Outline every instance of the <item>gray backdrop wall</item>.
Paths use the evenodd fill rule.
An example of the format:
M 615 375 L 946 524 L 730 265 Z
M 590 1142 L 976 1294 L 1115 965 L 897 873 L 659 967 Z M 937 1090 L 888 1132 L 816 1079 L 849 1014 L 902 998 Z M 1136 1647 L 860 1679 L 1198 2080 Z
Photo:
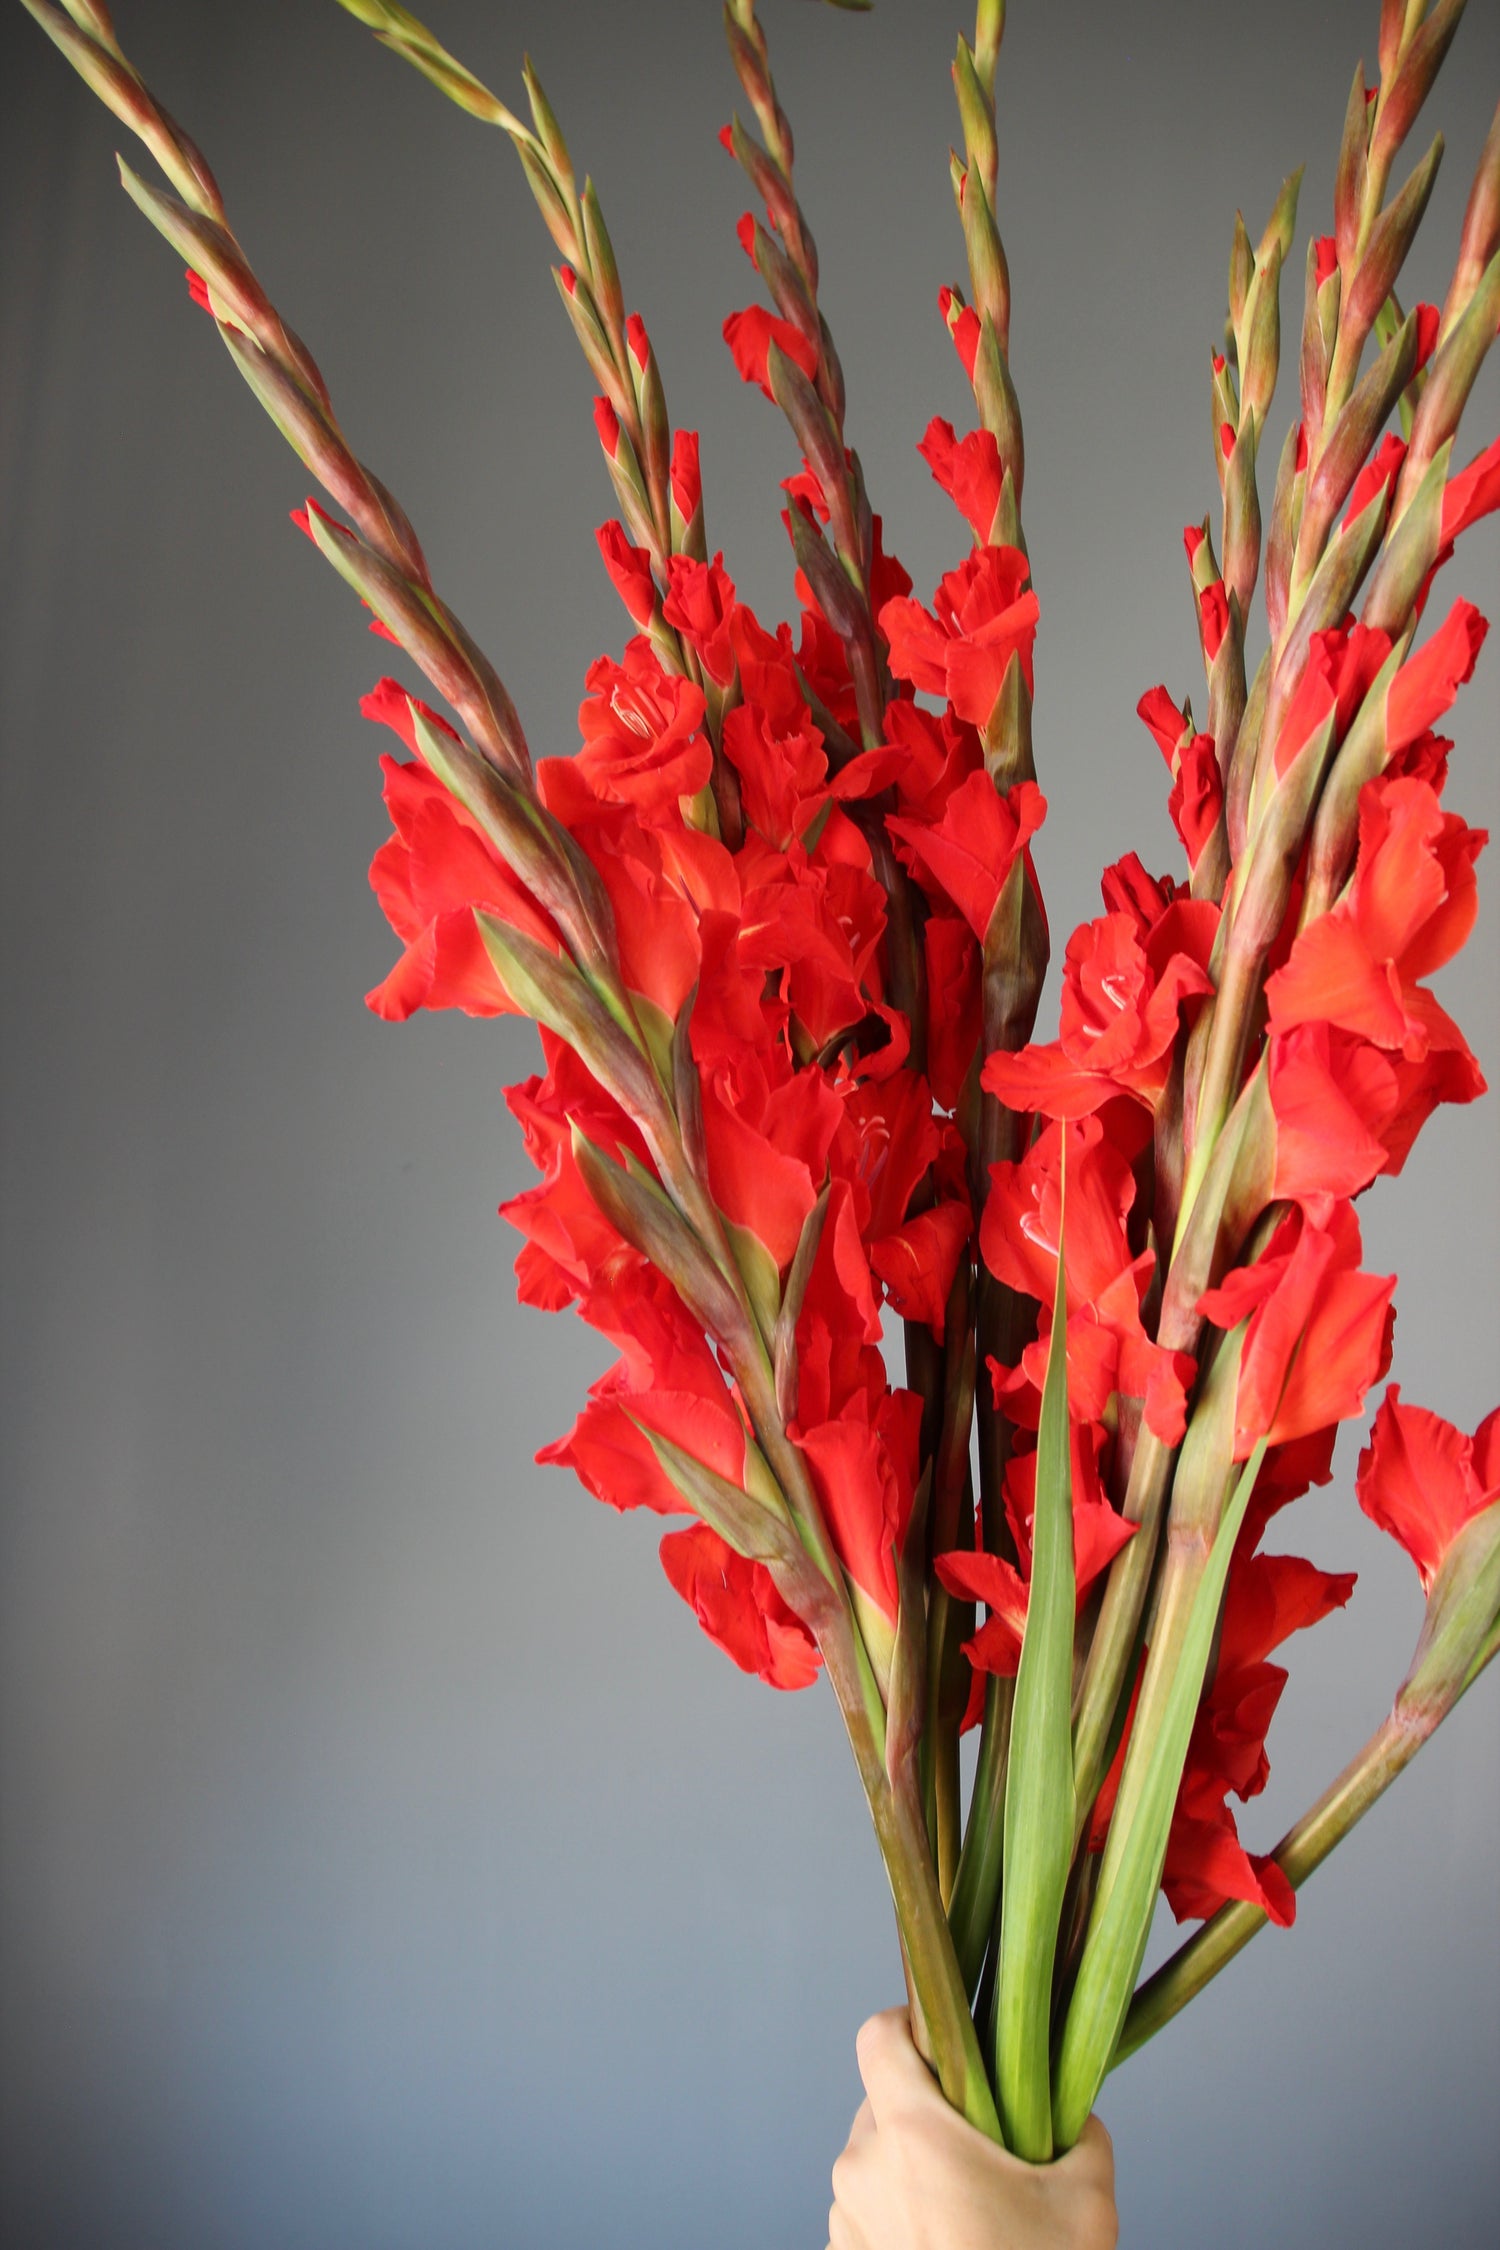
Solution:
M 372 735 L 354 702 L 387 661 L 347 594 L 285 521 L 307 484 L 186 299 L 178 265 L 118 192 L 110 152 L 127 144 L 14 4 L 0 11 L 4 726 L 4 1496 L 0 1530 L 4 2136 L 0 2231 L 13 2250 L 572 2250 L 821 2244 L 829 2167 L 856 2103 L 853 2028 L 899 1990 L 888 1901 L 830 1698 L 777 1696 L 730 1670 L 660 1580 L 653 1522 L 614 1519 L 531 1453 L 565 1426 L 603 1353 L 578 1323 L 517 1312 L 497 1203 L 525 1174 L 498 1088 L 531 1067 L 528 1028 L 440 1019 L 388 1030 L 360 1005 L 393 956 L 363 871 L 383 832 Z M 1160 761 L 1131 707 L 1155 679 L 1189 685 L 1196 656 L 1177 533 L 1212 496 L 1204 380 L 1236 203 L 1258 231 L 1283 172 L 1308 159 L 1303 226 L 1323 228 L 1349 71 L 1374 45 L 1376 2 L 1096 5 L 1017 6 L 1002 69 L 1003 190 L 1042 622 L 1037 744 L 1053 812 L 1039 854 L 1056 932 L 1093 910 L 1098 865 L 1130 845 L 1172 865 Z M 118 0 L 125 44 L 212 157 L 251 256 L 321 359 L 354 440 L 411 507 L 447 594 L 500 661 L 540 749 L 570 747 L 584 663 L 625 629 L 590 539 L 608 506 L 582 367 L 554 299 L 542 233 L 507 147 L 442 103 L 324 0 Z M 1128 2249 L 1488 2244 L 1500 2187 L 1497 1686 L 1490 1679 L 1305 1896 L 1294 1933 L 1268 1936 L 1106 2090 Z M 709 0 L 431 0 L 437 28 L 514 99 L 527 43 L 609 211 L 631 299 L 648 314 L 677 420 L 702 427 L 712 538 L 771 615 L 790 596 L 776 482 L 793 464 L 777 416 L 735 381 L 717 329 L 752 286 L 731 236 L 743 191 L 714 142 L 732 87 Z M 955 9 L 885 0 L 868 21 L 771 0 L 766 11 L 871 485 L 922 591 L 964 544 L 912 447 L 930 413 L 965 409 L 933 294 L 962 264 L 945 178 Z M 1497 1396 L 1493 1289 L 1500 1241 L 1493 1106 L 1438 1115 L 1406 1179 L 1367 1199 L 1368 1262 L 1403 1273 L 1396 1371 L 1412 1395 L 1472 1427 Z M 1267 1796 L 1243 1824 L 1265 1846 L 1380 1718 L 1421 1614 L 1414 1574 L 1353 1508 L 1353 1441 L 1294 1529 L 1320 1563 L 1361 1571 L 1355 1604 L 1295 1647 Z M 1500 66 L 1496 11 L 1474 6 L 1432 115 L 1451 140 L 1417 271 L 1438 298 Z M 1493 1077 L 1500 1068 L 1494 869 L 1480 933 L 1440 986 Z M 1498 650 L 1460 705 L 1453 803 L 1495 820 Z M 1452 589 L 1495 600 L 1495 525 L 1473 536 Z M 1471 418 L 1475 445 L 1500 419 L 1493 367 Z

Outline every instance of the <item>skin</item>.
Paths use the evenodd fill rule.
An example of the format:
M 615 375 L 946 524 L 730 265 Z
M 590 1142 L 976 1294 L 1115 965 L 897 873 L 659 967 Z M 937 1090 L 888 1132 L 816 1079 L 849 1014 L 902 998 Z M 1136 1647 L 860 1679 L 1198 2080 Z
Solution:
M 1094 2116 L 1074 2149 L 1053 2164 L 1035 2167 L 996 2147 L 949 2107 L 911 2041 L 907 2011 L 899 2007 L 871 2017 L 857 2035 L 856 2052 L 867 2097 L 856 2114 L 847 2145 L 833 2168 L 828 2250 L 1115 2250 L 1118 2232 L 1111 2136 Z

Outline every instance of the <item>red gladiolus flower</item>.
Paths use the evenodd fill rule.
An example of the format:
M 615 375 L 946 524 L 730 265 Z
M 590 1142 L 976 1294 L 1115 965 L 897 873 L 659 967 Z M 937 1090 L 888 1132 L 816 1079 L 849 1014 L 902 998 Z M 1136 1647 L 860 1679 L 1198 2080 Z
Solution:
M 684 523 L 691 523 L 701 506 L 702 496 L 698 432 L 679 429 L 674 434 L 671 460 L 670 477 L 673 502 Z
M 1443 550 L 1450 550 L 1456 539 L 1478 519 L 1500 507 L 1500 436 L 1458 474 L 1449 478 L 1443 493 L 1440 537 Z
M 703 1106 L 710 1186 L 719 1208 L 729 1220 L 760 1240 L 780 1272 L 789 1265 L 825 1174 L 828 1153 L 842 1120 L 842 1106 L 819 1071 L 801 1071 L 773 1092 L 759 1058 L 744 1051 L 732 1059 L 726 1057 L 704 1072 Z
M 930 1327 L 937 1341 L 943 1342 L 947 1299 L 972 1227 L 972 1217 L 967 1202 L 944 1201 L 906 1221 L 871 1244 L 869 1254 L 871 1269 L 884 1285 L 892 1308 L 904 1319 L 921 1322 Z
M 871 1411 L 865 1395 L 857 1392 L 841 1415 L 811 1427 L 797 1426 L 797 1441 L 806 1458 L 836 1552 L 852 1578 L 892 1621 L 897 1616 L 898 1598 L 895 1557 L 905 1533 L 917 1480 L 922 1401 L 916 1392 L 885 1389 Z
M 1207 1916 L 1232 1898 L 1259 1905 L 1278 1926 L 1289 1927 L 1295 1917 L 1295 1893 L 1272 1857 L 1248 1853 L 1240 1842 L 1226 1795 L 1231 1791 L 1244 1802 L 1262 1791 L 1270 1773 L 1264 1740 L 1288 1676 L 1286 1669 L 1265 1659 L 1291 1632 L 1308 1627 L 1347 1603 L 1356 1581 L 1353 1573 L 1326 1573 L 1299 1557 L 1255 1554 L 1241 1549 L 1230 1571 L 1214 1678 L 1195 1723 L 1173 1819 L 1163 1873 L 1163 1892 L 1178 1921 Z
M 1421 1128 L 1438 1105 L 1471 1103 L 1487 1091 L 1486 1081 L 1458 1026 L 1426 996 L 1428 1003 L 1426 1014 L 1428 1041 L 1426 1054 L 1416 1062 L 1400 1054 L 1387 1055 L 1396 1080 L 1397 1102 L 1392 1114 L 1382 1116 L 1374 1128 L 1387 1150 L 1386 1173 L 1398 1175 Z
M 1406 457 L 1407 445 L 1392 431 L 1385 435 L 1375 453 L 1355 477 L 1341 522 L 1342 527 L 1347 527 L 1366 509 L 1379 493 L 1384 492 L 1389 497 Z
M 1414 373 L 1426 367 L 1436 349 L 1441 326 L 1441 307 L 1427 302 L 1418 302 L 1413 308 L 1417 323 L 1417 347 Z
M 634 624 L 641 630 L 649 625 L 655 608 L 656 590 L 647 550 L 631 544 L 620 522 L 613 519 L 597 529 L 595 535 L 605 567 Z
M 788 732 L 780 732 L 760 701 L 746 701 L 726 714 L 723 727 L 724 753 L 740 778 L 743 815 L 759 833 L 783 852 L 805 832 L 827 802 L 828 769 L 821 734 L 809 719 L 799 696 L 795 724 Z
M 1369 782 L 1360 797 L 1360 839 L 1353 882 L 1347 898 L 1299 932 L 1285 965 L 1267 980 L 1266 991 L 1273 1034 L 1313 1021 L 1334 1024 L 1421 1063 L 1431 1046 L 1463 1047 L 1462 1036 L 1416 978 L 1434 972 L 1462 946 L 1473 924 L 1478 900 L 1473 865 L 1488 837 L 1443 812 L 1434 791 L 1422 780 L 1401 778 Z
M 1340 1203 L 1325 1228 L 1298 1214 L 1287 1217 L 1256 1265 L 1235 1270 L 1198 1300 L 1200 1313 L 1227 1331 L 1249 1317 L 1238 1376 L 1233 1459 L 1245 1460 L 1263 1435 L 1274 1445 L 1298 1438 L 1360 1412 L 1367 1391 L 1389 1365 L 1394 1279 L 1358 1271 L 1362 1240 L 1351 1204 Z
M 669 590 L 662 607 L 666 621 L 686 635 L 713 682 L 726 687 L 734 678 L 734 659 L 730 629 L 735 607 L 735 592 L 719 554 L 708 564 L 686 555 L 673 555 L 669 562 Z
M 1195 868 L 1203 850 L 1217 830 L 1223 802 L 1222 781 L 1212 735 L 1193 731 L 1183 713 L 1173 704 L 1163 685 L 1146 692 L 1136 710 L 1157 742 L 1174 778 L 1167 809 L 1186 851 L 1190 866 Z
M 931 875 L 962 914 L 981 944 L 1009 874 L 1045 818 L 1046 802 L 1033 782 L 1019 782 L 1003 796 L 982 769 L 952 792 L 941 821 L 935 826 L 893 816 L 886 822 L 891 834 L 900 840 L 908 863 Z
M 1031 1046 L 1016 1054 L 992 1053 L 983 1069 L 982 1084 L 1011 1108 L 1056 1117 L 1080 1118 L 1125 1092 L 1154 1109 L 1166 1085 L 1183 1004 L 1214 989 L 1207 968 L 1219 912 L 1211 902 L 1187 900 L 1171 904 L 1143 941 L 1137 922 L 1127 913 L 1111 913 L 1077 929 L 1067 946 L 1059 1041 Z
M 795 1419 L 799 1431 L 830 1421 L 858 1397 L 868 1418 L 888 1386 L 880 1353 L 881 1323 L 878 1296 L 860 1233 L 855 1189 L 847 1179 L 834 1179 L 822 1231 L 797 1324 L 798 1388 Z
M 900 753 L 892 777 L 903 813 L 939 821 L 955 789 L 974 773 L 983 770 L 983 753 L 976 729 L 947 711 L 937 715 L 909 700 L 892 701 L 885 713 L 886 746 Z
M 788 496 L 794 506 L 800 506 L 805 514 L 824 524 L 829 521 L 831 512 L 823 486 L 817 475 L 804 460 L 801 470 L 792 476 L 781 480 L 781 488 Z M 790 514 L 784 514 L 783 521 L 790 533 L 791 527 Z
M 1044 1378 L 1062 1213 L 1061 1136 L 1068 1133 L 1066 1270 L 1068 1316 L 1067 1353 L 1070 1411 L 1081 1421 L 1103 1421 L 1113 1393 L 1143 1400 L 1147 1424 L 1167 1444 L 1179 1443 L 1185 1425 L 1186 1385 L 1194 1373 L 1191 1357 L 1155 1346 L 1145 1333 L 1139 1310 L 1156 1265 L 1151 1250 L 1132 1255 L 1125 1224 L 1136 1194 L 1131 1158 L 1106 1135 L 1104 1122 L 1095 1114 L 1075 1124 L 1051 1123 L 1020 1162 L 996 1164 L 981 1226 L 981 1250 L 991 1273 L 1043 1307 L 1039 1334 L 1015 1370 L 993 1369 L 997 1393 L 1014 1420 L 1035 1427 Z
M 826 822 L 815 855 L 794 854 L 776 868 L 771 882 L 747 885 L 741 921 L 740 952 L 744 962 L 783 972 L 783 992 L 796 1018 L 819 1049 L 828 1047 L 840 1033 L 853 1030 L 881 999 L 877 957 L 885 925 L 885 892 L 869 871 L 865 842 L 841 815 Z M 848 843 L 849 857 L 839 848 Z
M 1390 637 L 1357 624 L 1312 634 L 1307 663 L 1278 731 L 1273 755 L 1277 778 L 1286 773 L 1299 753 L 1334 714 L 1334 739 L 1341 739 L 1389 653 Z
M 773 398 L 768 369 L 769 349 L 773 341 L 788 359 L 796 363 L 811 382 L 817 375 L 818 352 L 792 323 L 775 316 L 764 306 L 754 305 L 730 315 L 723 324 L 723 334 L 742 380 L 756 384 L 768 398 Z
M 1101 896 L 1108 911 L 1126 913 L 1132 917 L 1143 937 L 1154 928 L 1170 906 L 1189 895 L 1185 886 L 1180 886 L 1169 877 L 1152 877 L 1134 851 L 1102 870 L 1100 885 Z
M 1369 1442 L 1360 1455 L 1356 1476 L 1356 1495 L 1365 1514 L 1399 1541 L 1418 1569 L 1424 1591 L 1429 1591 L 1450 1545 L 1467 1523 L 1500 1499 L 1500 1407 L 1487 1416 L 1470 1437 L 1428 1409 L 1402 1404 L 1398 1385 L 1390 1384 L 1376 1415 Z
M 657 1461 L 648 1433 L 655 1430 L 736 1486 L 744 1479 L 746 1427 L 704 1334 L 664 1275 L 618 1237 L 600 1259 L 598 1247 L 609 1238 L 596 1234 L 594 1252 L 598 1263 L 579 1299 L 580 1316 L 622 1348 L 623 1358 L 594 1385 L 571 1433 L 538 1452 L 539 1463 L 571 1467 L 594 1496 L 619 1510 L 643 1506 L 666 1515 L 684 1512 L 684 1501 Z
M 766 1566 L 745 1560 L 708 1526 L 700 1523 L 664 1535 L 659 1550 L 668 1581 L 695 1612 L 704 1631 L 744 1670 L 781 1689 L 794 1690 L 813 1684 L 822 1663 L 813 1636 L 781 1597 Z
M 1388 757 L 1395 757 L 1415 741 L 1454 704 L 1459 688 L 1471 678 L 1489 624 L 1471 602 L 1457 601 L 1440 628 L 1400 668 L 1390 688 L 1386 708 Z
M 585 675 L 588 692 L 578 714 L 583 746 L 572 763 L 598 799 L 632 806 L 641 822 L 681 828 L 680 800 L 706 787 L 712 772 L 712 748 L 704 730 L 704 692 L 692 682 L 666 673 L 650 649 L 635 641 L 628 647 L 622 664 L 601 656 Z
M 1175 705 L 1163 683 L 1144 692 L 1137 704 L 1137 713 L 1157 743 L 1169 768 L 1173 768 L 1181 745 L 1191 736 L 1192 728 L 1184 712 Z
M 917 1393 L 890 1389 L 880 1351 L 881 1321 L 877 1291 L 859 1229 L 856 1192 L 849 1180 L 835 1178 L 796 1330 L 798 1385 L 791 1431 L 805 1455 L 839 1557 L 858 1585 L 893 1619 L 897 1608 L 895 1555 L 909 1515 L 916 1484 L 922 1403 Z
M 981 334 L 981 327 L 977 314 L 969 307 L 962 304 L 953 290 L 945 286 L 939 292 L 938 303 L 967 377 L 972 382 Z
M 1426 992 L 1415 994 L 1426 1033 L 1426 1052 L 1416 1059 L 1325 1023 L 1300 1025 L 1288 1032 L 1274 1032 L 1268 1044 L 1272 1105 L 1279 1119 L 1274 1182 L 1266 1190 L 1271 1198 L 1301 1201 L 1317 1216 L 1320 1196 L 1357 1193 L 1371 1153 L 1369 1143 L 1378 1144 L 1382 1160 L 1376 1169 L 1393 1176 L 1400 1172 L 1420 1130 L 1437 1105 L 1470 1103 L 1486 1091 L 1485 1080 L 1460 1031 Z
M 1270 1040 L 1268 1047 L 1269 1094 L 1276 1125 L 1274 1166 L 1267 1199 L 1299 1203 L 1316 1223 L 1328 1224 L 1335 1201 L 1355 1195 L 1388 1166 L 1387 1148 L 1370 1121 L 1394 1115 L 1399 1098 L 1395 1072 L 1387 1058 L 1376 1048 L 1336 1032 L 1325 1024 L 1308 1024 Z
M 883 1082 L 861 1085 L 843 1096 L 843 1127 L 830 1155 L 834 1173 L 851 1181 L 860 1233 L 868 1243 L 891 1234 L 905 1222 L 915 1192 L 930 1175 L 934 1194 L 964 1201 L 965 1153 L 954 1128 L 934 1115 L 929 1089 L 919 1075 L 905 1071 Z
M 405 952 L 386 978 L 367 995 L 367 1006 L 389 1021 L 404 1021 L 419 1008 L 455 1008 L 475 1016 L 516 1012 L 485 947 L 473 914 L 478 907 L 557 951 L 561 943 L 550 920 L 498 856 L 474 820 L 423 765 L 383 756 L 384 795 L 395 832 L 375 855 L 370 867 L 370 883 Z M 414 751 L 416 742 L 410 699 L 397 682 L 386 678 L 360 702 L 363 715 L 391 726 Z M 423 718 L 446 735 L 454 732 L 440 716 L 418 701 Z
M 538 1463 L 571 1468 L 594 1497 L 622 1511 L 642 1506 L 664 1515 L 684 1512 L 685 1502 L 659 1465 L 640 1423 L 655 1429 L 734 1483 L 743 1473 L 744 1433 L 715 1367 L 717 1397 L 697 1390 L 672 1391 L 649 1380 L 643 1386 L 626 1362 L 620 1362 L 591 1387 L 588 1402 L 570 1433 L 537 1452 Z
M 606 457 L 612 463 L 618 459 L 622 432 L 616 409 L 607 397 L 597 394 L 593 402 L 593 416 L 597 434 Z
M 981 427 L 958 439 L 951 423 L 941 417 L 932 419 L 918 448 L 937 482 L 969 522 L 978 541 L 989 541 L 1001 494 L 1004 471 L 994 434 Z
M 529 1159 L 544 1178 L 536 1185 L 500 1207 L 500 1212 L 526 1239 L 516 1263 L 519 1300 L 551 1312 L 615 1287 L 642 1261 L 605 1218 L 584 1183 L 573 1156 L 572 1124 L 617 1162 L 626 1152 L 650 1170 L 649 1154 L 639 1130 L 597 1082 L 573 1050 L 544 1028 L 540 1034 L 548 1072 L 506 1089 L 506 1101 L 521 1130 Z
M 627 345 L 638 371 L 642 374 L 646 372 L 651 354 L 648 332 L 640 315 L 633 312 L 626 319 L 626 331 Z
M 890 645 L 890 667 L 894 675 L 925 691 L 944 696 L 958 716 L 982 728 L 992 715 L 1011 658 L 1018 655 L 1028 692 L 1033 691 L 1033 647 L 1039 607 L 1026 557 L 1016 548 L 986 546 L 975 550 L 958 569 L 944 575 L 934 599 L 934 614 L 907 598 L 886 602 L 879 611 L 879 623 Z

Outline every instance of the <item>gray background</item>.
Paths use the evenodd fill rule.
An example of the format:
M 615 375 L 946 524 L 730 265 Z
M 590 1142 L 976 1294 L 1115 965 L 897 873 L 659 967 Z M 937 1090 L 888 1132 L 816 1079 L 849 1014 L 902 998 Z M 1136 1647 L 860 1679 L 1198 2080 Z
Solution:
M 827 2173 L 857 2099 L 852 2030 L 899 1990 L 888 1901 L 827 1692 L 780 1698 L 730 1670 L 660 1580 L 653 1521 L 617 1520 L 530 1455 L 566 1425 L 603 1352 L 577 1323 L 517 1311 L 497 1203 L 526 1177 L 498 1088 L 533 1067 L 530 1031 L 445 1018 L 389 1030 L 360 1005 L 393 956 L 363 871 L 383 832 L 372 734 L 354 704 L 388 660 L 344 590 L 285 522 L 307 485 L 184 296 L 178 265 L 118 193 L 110 156 L 125 140 L 13 4 L 0 11 L 4 728 L 4 1497 L 0 1528 L 4 2140 L 0 2232 L 13 2250 L 368 2250 L 821 2244 Z M 1016 7 L 1002 75 L 1003 197 L 1030 468 L 1026 516 L 1042 593 L 1037 746 L 1053 814 L 1038 854 L 1059 939 L 1094 904 L 1097 866 L 1130 845 L 1172 866 L 1161 763 L 1131 708 L 1153 680 L 1191 686 L 1196 655 L 1177 532 L 1213 498 L 1204 379 L 1236 202 L 1258 232 L 1283 171 L 1308 158 L 1303 225 L 1323 228 L 1349 70 L 1373 45 L 1377 5 L 1152 5 Z M 584 663 L 625 629 L 591 546 L 608 495 L 541 231 L 511 156 L 318 0 L 120 0 L 125 45 L 210 154 L 262 277 L 318 353 L 355 442 L 411 507 L 444 590 L 501 663 L 539 750 L 570 748 Z M 1307 1894 L 1293 1935 L 1269 1935 L 1107 2090 L 1127 2250 L 1491 2242 L 1500 2066 L 1495 1683 L 1489 1679 Z M 775 482 L 793 466 L 778 417 L 734 380 L 717 328 L 753 290 L 730 233 L 743 193 L 712 138 L 732 95 L 713 6 L 432 2 L 438 30 L 515 100 L 527 42 L 608 210 L 631 299 L 650 319 L 676 420 L 702 427 L 711 539 L 772 616 L 790 596 Z M 930 412 L 965 409 L 933 294 L 962 264 L 945 178 L 953 10 L 889 0 L 867 21 L 772 1 L 766 10 L 871 487 L 923 592 L 966 540 L 912 449 Z M 1366 1202 L 1368 1263 L 1404 1273 L 1396 1371 L 1412 1395 L 1472 1427 L 1497 1394 L 1492 1289 L 1500 1242 L 1493 1106 L 1437 1116 L 1404 1180 Z M 1352 1506 L 1353 1441 L 1287 1541 L 1362 1576 L 1354 1607 L 1302 1641 L 1247 1838 L 1265 1846 L 1380 1718 L 1421 1614 L 1414 1574 Z M 1495 11 L 1476 3 L 1434 110 L 1451 138 L 1417 273 L 1437 297 L 1500 71 Z M 1494 648 L 1461 706 L 1452 803 L 1494 822 L 1499 662 Z M 1493 1078 L 1500 1066 L 1493 881 L 1480 935 L 1440 985 Z M 1493 522 L 1444 587 L 1494 602 Z M 1493 368 L 1469 424 L 1473 449 L 1498 421 Z

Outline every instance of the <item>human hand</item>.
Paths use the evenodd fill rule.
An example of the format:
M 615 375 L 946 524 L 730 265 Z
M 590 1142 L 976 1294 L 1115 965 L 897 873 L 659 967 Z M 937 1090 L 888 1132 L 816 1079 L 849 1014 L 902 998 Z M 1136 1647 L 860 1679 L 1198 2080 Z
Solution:
M 1050 2165 L 1034 2166 L 997 2147 L 949 2106 L 913 2045 L 905 2007 L 878 2013 L 861 2027 L 855 2046 L 867 2098 L 856 2114 L 847 2145 L 834 2166 L 828 2250 L 1114 2250 L 1118 2235 L 1112 2143 L 1101 2121 L 1092 2116 L 1074 2150 Z

